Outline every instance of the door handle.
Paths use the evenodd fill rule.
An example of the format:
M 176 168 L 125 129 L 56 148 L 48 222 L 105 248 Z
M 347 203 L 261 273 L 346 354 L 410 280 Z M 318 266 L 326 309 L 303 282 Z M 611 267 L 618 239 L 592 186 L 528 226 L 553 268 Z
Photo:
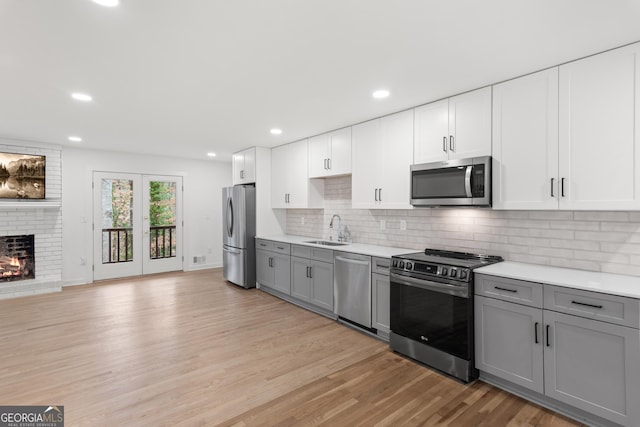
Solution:
M 327 160 L 327 165 L 328 165 L 327 169 L 330 170 L 331 168 L 331 160 L 329 157 Z
M 452 135 L 450 135 L 450 139 L 449 146 L 451 151 L 455 151 L 454 138 L 454 136 Z
M 446 154 L 447 150 L 447 138 L 445 135 L 443 138 L 443 150 Z
M 228 236 L 231 237 L 233 236 L 234 216 L 232 198 L 230 197 L 229 196 L 227 203 L 227 226 Z
M 374 198 L 377 203 L 378 199 L 378 189 L 376 189 L 378 188 L 374 189 Z
M 308 276 L 309 278 L 313 278 L 312 275 L 312 268 L 310 265 L 308 268 L 309 275 Z
M 539 342 L 538 334 L 538 330 L 539 322 L 535 322 L 534 327 L 534 333 L 535 343 L 538 344 Z
M 382 202 L 382 188 L 379 188 L 379 198 L 378 196 L 379 200 L 377 201 Z
M 561 178 L 561 197 L 565 197 L 565 177 Z
M 466 168 L 465 175 L 465 189 L 466 195 L 469 199 L 473 196 L 472 192 L 471 183 L 472 172 L 473 166 L 469 164 Z
M 548 347 L 550 347 L 549 337 L 550 333 L 550 326 L 548 323 L 546 326 L 546 345 Z
M 550 180 L 551 182 L 550 196 L 553 197 L 555 197 L 554 192 L 554 188 L 555 178 L 552 177 Z
M 323 159 L 324 166 L 324 170 L 327 170 L 327 159 L 325 159 L 327 158 Z

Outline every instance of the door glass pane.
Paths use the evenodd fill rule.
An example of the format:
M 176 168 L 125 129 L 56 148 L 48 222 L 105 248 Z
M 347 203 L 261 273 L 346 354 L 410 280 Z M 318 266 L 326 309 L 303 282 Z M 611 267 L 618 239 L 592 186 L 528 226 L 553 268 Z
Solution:
M 124 179 L 102 179 L 101 184 L 102 226 L 102 264 L 113 263 L 128 262 L 133 260 L 132 216 L 133 198 L 133 181 Z
M 149 181 L 149 213 L 150 259 L 159 259 L 176 257 L 176 244 L 177 240 L 176 231 L 176 182 Z

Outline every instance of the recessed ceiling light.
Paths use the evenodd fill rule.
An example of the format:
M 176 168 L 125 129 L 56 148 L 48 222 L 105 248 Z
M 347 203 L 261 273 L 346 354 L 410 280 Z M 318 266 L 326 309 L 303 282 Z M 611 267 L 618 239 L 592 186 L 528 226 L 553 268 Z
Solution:
M 390 94 L 391 93 L 387 90 L 377 90 L 373 92 L 372 96 L 377 99 L 380 99 L 387 98 Z
M 282 134 L 282 130 L 278 128 L 274 128 L 270 130 L 270 133 L 274 135 L 278 135 Z
M 109 7 L 113 7 L 118 5 L 119 4 L 119 0 L 92 0 L 93 2 L 103 6 Z
M 67 140 L 74 142 L 81 142 L 83 138 L 75 136 L 71 136 L 67 138 L 69 139 Z
M 216 153 L 212 152 L 210 152 L 206 154 L 208 155 L 206 156 L 212 157 L 216 157 Z
M 90 95 L 82 93 L 72 93 L 71 96 L 74 99 L 81 101 L 86 101 L 84 102 L 92 101 L 93 98 Z

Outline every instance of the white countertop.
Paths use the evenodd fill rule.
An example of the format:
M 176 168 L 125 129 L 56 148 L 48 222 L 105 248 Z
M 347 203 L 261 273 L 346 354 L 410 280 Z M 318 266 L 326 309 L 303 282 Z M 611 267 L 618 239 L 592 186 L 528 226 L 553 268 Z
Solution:
M 309 241 L 322 240 L 317 238 L 291 235 L 278 235 L 274 236 L 256 236 L 257 239 L 260 239 L 292 244 L 297 244 L 334 250 L 335 251 L 342 251 L 378 257 L 389 258 L 393 256 L 415 252 L 418 250 L 413 249 L 401 248 L 373 245 L 358 243 L 349 243 L 345 245 L 333 246 L 320 245 L 308 243 Z
M 539 283 L 562 286 L 572 288 L 640 299 L 640 277 L 616 274 L 587 271 L 556 267 L 515 262 L 506 261 L 475 269 L 473 273 L 478 273 Z

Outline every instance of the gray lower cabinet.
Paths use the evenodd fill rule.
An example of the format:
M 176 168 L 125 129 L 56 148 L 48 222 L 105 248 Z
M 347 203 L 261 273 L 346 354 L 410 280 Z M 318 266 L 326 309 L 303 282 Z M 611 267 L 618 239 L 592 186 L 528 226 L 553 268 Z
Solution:
M 475 312 L 476 368 L 540 393 L 544 393 L 543 356 L 544 345 L 541 340 L 542 316 L 542 309 L 475 295 Z
M 292 246 L 292 254 L 297 256 L 291 256 L 291 296 L 308 303 L 323 309 L 328 312 L 333 312 L 334 304 L 333 278 L 334 272 L 333 263 L 327 260 L 333 260 L 333 251 L 329 250 L 296 245 Z
M 389 340 L 390 324 L 390 281 L 389 276 L 390 258 L 384 258 L 374 257 L 372 260 L 372 272 L 371 276 L 372 292 L 372 327 L 376 329 L 379 337 L 385 340 Z
M 640 408 L 637 401 L 640 390 L 640 337 L 637 300 L 611 295 L 543 284 L 476 274 L 475 319 L 476 367 L 480 370 L 482 380 L 485 372 L 498 378 L 502 386 L 513 384 L 538 393 L 528 396 L 543 403 L 550 403 L 556 408 L 559 403 L 568 405 L 565 412 L 572 413 L 574 408 L 596 416 L 595 424 L 608 423 L 627 426 L 640 426 Z M 600 318 L 613 319 L 606 323 Z M 635 326 L 623 326 L 617 322 Z M 511 302 L 518 299 L 523 303 Z
M 636 426 L 640 425 L 640 417 L 638 404 L 640 373 L 640 337 L 639 330 L 552 311 L 544 310 L 544 320 L 548 333 L 545 339 L 545 395 L 623 425 Z
M 291 295 L 290 257 L 289 253 L 291 245 L 261 240 L 258 240 L 256 246 L 256 281 L 262 286 L 270 288 L 287 295 Z

